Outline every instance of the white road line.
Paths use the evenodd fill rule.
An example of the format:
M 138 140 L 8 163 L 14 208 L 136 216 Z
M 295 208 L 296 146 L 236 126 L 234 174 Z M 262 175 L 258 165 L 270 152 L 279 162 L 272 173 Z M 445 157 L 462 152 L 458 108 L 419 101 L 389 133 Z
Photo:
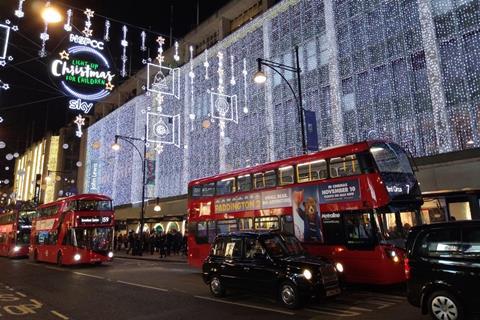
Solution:
M 295 313 L 276 309 L 247 304 L 234 302 L 223 300 L 208 297 L 202 296 L 194 296 L 195 298 L 222 303 L 227 304 L 235 305 L 249 308 L 267 311 L 279 313 L 289 315 L 295 315 Z
M 56 316 L 62 319 L 67 320 L 70 318 L 54 310 L 52 310 L 51 313 Z
M 44 267 L 47 269 L 59 271 L 60 271 L 64 272 L 68 270 L 66 270 L 58 267 L 46 266 Z
M 78 275 L 90 277 L 99 279 L 103 279 L 102 280 L 106 278 L 103 277 L 94 275 L 78 272 L 73 272 L 73 273 Z
M 24 294 L 17 291 L 15 293 L 20 296 L 24 298 L 25 298 L 28 296 Z
M 337 316 L 338 317 L 352 317 L 360 315 L 360 313 L 348 310 L 342 309 L 331 308 L 323 307 L 317 308 L 319 309 L 309 308 L 305 309 L 305 310 L 316 313 L 320 314 Z
M 125 285 L 130 285 L 138 287 L 150 289 L 164 292 L 168 292 L 168 290 L 163 288 L 154 287 L 146 285 L 145 285 L 134 283 L 118 280 L 117 281 L 118 283 L 127 284 Z
M 353 294 L 357 295 L 371 297 L 376 298 L 381 297 L 387 299 L 398 300 L 402 301 L 407 299 L 403 296 L 393 295 L 384 294 L 372 292 L 356 292 Z
M 367 299 L 363 302 L 366 304 L 369 304 L 378 305 L 377 309 L 382 309 L 395 305 L 395 303 L 378 300 L 371 299 Z

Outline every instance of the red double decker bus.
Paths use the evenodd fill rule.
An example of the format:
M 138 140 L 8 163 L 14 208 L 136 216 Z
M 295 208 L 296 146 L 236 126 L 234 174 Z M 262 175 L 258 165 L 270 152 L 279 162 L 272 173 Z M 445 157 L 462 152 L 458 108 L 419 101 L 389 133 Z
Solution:
M 41 261 L 53 263 L 60 265 L 85 264 L 100 264 L 107 261 L 111 261 L 113 257 L 114 213 L 112 206 L 112 200 L 106 196 L 94 194 L 82 194 L 61 199 L 51 203 L 40 205 L 37 209 L 32 225 L 30 256 L 34 261 Z
M 35 212 L 33 205 L 23 202 L 18 202 L 10 206 L 9 205 L 4 213 L 0 214 L 0 256 L 4 256 L 13 258 L 24 257 L 28 257 L 28 250 L 30 243 L 31 222 L 33 215 Z
M 188 240 L 190 265 L 200 266 L 208 254 L 210 245 L 217 234 L 246 229 L 278 229 L 295 234 L 303 243 L 310 254 L 329 258 L 343 275 L 345 281 L 355 283 L 386 284 L 398 283 L 405 280 L 403 261 L 405 232 L 412 226 L 421 223 L 420 209 L 422 202 L 421 192 L 407 154 L 398 144 L 382 141 L 367 141 L 327 149 L 314 153 L 273 162 L 189 182 L 188 211 L 189 227 Z

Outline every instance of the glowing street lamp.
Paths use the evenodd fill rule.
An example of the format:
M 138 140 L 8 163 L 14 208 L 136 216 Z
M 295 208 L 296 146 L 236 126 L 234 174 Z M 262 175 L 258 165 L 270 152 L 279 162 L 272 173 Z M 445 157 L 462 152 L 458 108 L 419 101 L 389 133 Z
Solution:
M 153 210 L 156 212 L 160 212 L 161 211 L 161 207 L 159 203 L 159 199 L 157 196 L 156 201 L 156 205 L 155 205 Z
M 41 14 L 42 17 L 45 22 L 45 23 L 49 24 L 50 23 L 58 23 L 62 21 L 64 19 L 63 18 L 59 11 L 55 8 L 49 5 L 49 2 L 46 7 L 43 10 Z

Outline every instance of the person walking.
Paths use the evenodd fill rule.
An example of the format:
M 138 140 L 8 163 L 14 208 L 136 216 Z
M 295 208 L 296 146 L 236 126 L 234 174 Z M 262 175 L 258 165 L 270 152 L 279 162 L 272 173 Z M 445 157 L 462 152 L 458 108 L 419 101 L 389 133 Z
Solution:
M 130 254 L 131 251 L 133 256 L 134 249 L 134 245 L 135 241 L 133 232 L 131 229 L 130 231 L 127 238 L 128 238 L 128 247 L 126 251 L 126 254 Z
M 161 231 L 159 238 L 159 246 L 160 258 L 165 258 L 166 256 L 166 238 L 165 234 Z

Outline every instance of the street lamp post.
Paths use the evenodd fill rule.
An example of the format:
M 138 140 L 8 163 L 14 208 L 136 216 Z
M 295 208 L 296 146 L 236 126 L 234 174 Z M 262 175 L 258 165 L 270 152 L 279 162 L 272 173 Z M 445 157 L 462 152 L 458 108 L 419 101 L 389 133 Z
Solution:
M 296 63 L 295 67 L 290 66 L 278 63 L 277 62 L 260 58 L 257 58 L 258 68 L 256 73 L 254 76 L 254 81 L 259 84 L 263 84 L 266 80 L 266 76 L 261 67 L 262 65 L 266 66 L 270 68 L 278 74 L 285 81 L 292 92 L 297 106 L 298 116 L 300 122 L 301 128 L 302 148 L 303 154 L 307 154 L 307 149 L 305 133 L 304 111 L 302 97 L 301 80 L 300 76 L 301 70 L 299 63 L 299 50 L 298 46 L 295 46 L 295 53 Z M 298 98 L 295 92 L 292 86 L 282 73 L 279 70 L 279 69 L 287 71 L 294 72 L 297 78 Z
M 141 200 L 142 202 L 141 206 L 140 225 L 140 237 L 141 249 L 138 255 L 143 255 L 143 229 L 144 225 L 145 205 L 145 187 L 146 165 L 147 141 L 147 127 L 145 123 L 144 132 L 144 138 L 139 138 L 120 135 L 115 135 L 115 141 L 111 148 L 115 151 L 120 150 L 120 145 L 118 144 L 118 140 L 123 140 L 127 142 L 133 146 L 138 153 L 142 162 L 142 196 Z M 143 155 L 138 148 L 132 141 L 142 141 L 144 146 L 143 151 Z

